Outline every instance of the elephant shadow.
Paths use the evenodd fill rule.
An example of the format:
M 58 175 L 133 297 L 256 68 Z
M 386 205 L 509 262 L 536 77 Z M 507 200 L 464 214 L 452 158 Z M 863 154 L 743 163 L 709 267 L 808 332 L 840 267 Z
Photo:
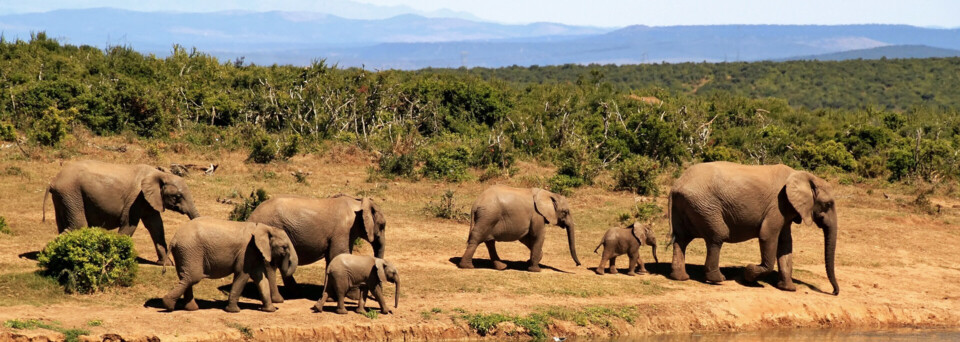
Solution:
M 312 301 L 316 301 L 320 299 L 323 293 L 323 285 L 297 283 L 296 289 L 283 285 L 278 285 L 278 289 L 281 295 L 285 299 L 307 299 Z M 252 282 L 248 282 L 244 287 L 241 293 L 241 297 L 257 301 L 261 300 L 259 289 L 256 284 Z M 218 287 L 218 290 L 227 295 L 229 294 L 232 284 L 226 284 Z
M 758 278 L 756 282 L 747 282 L 743 277 L 746 266 L 728 266 L 719 268 L 722 275 L 729 281 L 734 281 L 743 286 L 748 287 L 763 288 L 765 284 L 774 288 L 779 281 L 779 272 L 776 271 L 768 273 Z M 706 269 L 704 265 L 687 264 L 686 269 L 690 279 L 696 281 L 707 284 L 713 284 L 706 281 Z M 668 263 L 649 263 L 645 265 L 648 271 L 652 274 L 658 274 L 668 279 L 672 269 L 672 264 Z M 793 278 L 793 282 L 798 285 L 805 286 L 818 293 L 831 294 L 824 291 L 815 285 Z
M 649 274 L 661 274 L 656 271 L 652 268 L 659 267 L 657 263 L 644 263 L 645 268 Z M 617 274 L 621 274 L 626 275 L 629 271 L 629 267 L 617 267 Z M 599 267 L 587 267 L 588 270 L 592 272 L 596 272 Z M 605 272 L 609 270 L 608 266 L 603 268 Z M 670 264 L 666 264 L 666 266 L 669 270 Z M 642 275 L 638 271 L 636 275 Z M 612 273 L 605 273 L 606 276 Z M 666 272 L 669 273 L 669 271 Z
M 32 252 L 27 252 L 19 254 L 18 257 L 30 260 L 37 261 L 40 252 L 38 251 L 30 251 Z
M 510 270 L 527 271 L 529 265 L 529 261 L 516 261 L 500 260 L 507 265 L 506 269 Z M 488 259 L 473 258 L 473 264 L 475 269 L 495 269 L 492 260 Z M 561 273 L 572 273 L 548 265 L 540 264 L 541 269 L 546 269 Z M 453 257 L 447 260 L 455 265 L 458 265 L 462 257 Z
M 217 301 L 207 300 L 196 298 L 195 301 L 197 303 L 199 310 L 213 310 L 211 309 L 223 310 L 227 305 L 227 300 Z M 151 298 L 144 303 L 143 306 L 149 308 L 155 308 L 164 311 L 165 309 L 161 298 Z M 263 306 L 259 303 L 253 303 L 239 302 L 238 307 L 242 310 L 258 310 Z M 183 310 L 185 303 L 181 298 L 175 306 L 175 310 Z

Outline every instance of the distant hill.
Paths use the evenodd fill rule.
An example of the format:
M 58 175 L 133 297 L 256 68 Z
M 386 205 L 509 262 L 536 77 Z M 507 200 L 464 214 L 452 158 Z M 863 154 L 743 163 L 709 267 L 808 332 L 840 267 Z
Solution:
M 0 15 L 0 29 L 6 39 L 27 39 L 31 32 L 43 31 L 69 44 L 98 46 L 126 45 L 140 51 L 164 56 L 170 53 L 172 44 L 195 48 L 225 60 L 240 57 L 251 63 L 306 65 L 318 57 L 343 66 L 364 66 L 372 69 L 477 66 L 487 67 L 603 63 L 624 64 L 666 62 L 703 62 L 781 60 L 892 46 L 922 45 L 932 49 L 960 50 L 960 29 L 937 29 L 900 25 L 741 25 L 653 27 L 640 25 L 614 29 L 543 23 L 511 25 L 455 18 L 437 18 L 406 14 L 383 19 L 350 19 L 328 14 L 305 12 L 220 12 L 207 13 L 142 12 L 103 8 Z
M 939 48 L 922 45 L 893 45 L 874 48 L 853 50 L 835 53 L 807 56 L 794 57 L 783 60 L 809 60 L 832 61 L 859 59 L 865 59 L 869 60 L 885 58 L 892 59 L 919 58 L 935 58 L 956 57 L 960 56 L 960 50 Z

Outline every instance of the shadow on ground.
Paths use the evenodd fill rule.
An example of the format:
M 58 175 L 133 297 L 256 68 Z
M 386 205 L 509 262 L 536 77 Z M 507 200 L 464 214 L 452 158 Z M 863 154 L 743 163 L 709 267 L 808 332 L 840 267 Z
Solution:
M 529 265 L 529 261 L 516 261 L 500 260 L 507 265 L 507 270 L 527 271 Z M 475 269 L 495 269 L 493 265 L 493 261 L 489 259 L 485 259 L 473 258 L 473 264 Z M 562 273 L 573 273 L 571 272 L 565 271 L 554 267 L 542 264 L 539 264 L 542 270 L 544 269 Z M 461 257 L 453 257 L 448 260 L 456 266 L 461 261 Z

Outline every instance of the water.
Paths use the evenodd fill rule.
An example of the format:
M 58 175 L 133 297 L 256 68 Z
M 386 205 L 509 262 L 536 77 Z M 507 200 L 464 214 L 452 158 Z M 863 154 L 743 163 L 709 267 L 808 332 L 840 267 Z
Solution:
M 668 342 L 719 342 L 723 341 L 750 342 L 766 342 L 779 341 L 802 342 L 838 341 L 851 342 L 872 341 L 888 342 L 939 341 L 960 341 L 960 330 L 918 329 L 903 329 L 868 331 L 827 329 L 823 330 L 805 329 L 794 329 L 792 330 L 774 330 L 757 332 L 676 334 L 614 338 L 608 341 L 615 342 L 634 342 L 645 341 Z M 590 339 L 578 339 L 578 341 L 585 341 Z

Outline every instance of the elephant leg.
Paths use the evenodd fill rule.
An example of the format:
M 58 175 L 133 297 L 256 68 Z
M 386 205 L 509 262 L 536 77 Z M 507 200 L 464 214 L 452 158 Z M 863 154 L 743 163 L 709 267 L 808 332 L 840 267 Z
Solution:
M 675 280 L 684 281 L 689 279 L 689 275 L 686 271 L 685 254 L 686 249 L 691 240 L 685 237 L 677 236 L 675 238 L 673 246 L 672 269 L 670 277 Z
M 470 269 L 474 268 L 472 260 L 474 254 L 479 244 L 477 241 L 469 240 L 466 249 L 458 265 L 459 268 L 464 269 Z
M 251 274 L 251 278 L 258 288 L 263 306 L 262 305 L 262 310 L 266 312 L 274 312 L 278 309 L 274 305 L 271 298 L 271 290 L 269 286 L 269 282 L 265 273 L 264 270 L 259 270 Z
M 374 286 L 373 291 L 374 298 L 378 301 L 381 309 L 381 313 L 386 314 L 390 314 L 393 312 L 387 304 L 384 296 L 382 283 Z
M 145 227 L 148 231 L 154 244 L 158 258 L 157 265 L 165 265 L 163 266 L 173 265 L 173 261 L 168 258 L 168 249 L 166 244 L 164 227 L 161 216 L 160 217 L 159 213 L 142 218 Z M 130 234 L 132 235 L 132 230 Z
M 605 246 L 603 254 L 601 256 L 600 263 L 596 269 L 595 272 L 599 275 L 604 275 L 604 270 L 605 266 L 609 261 L 609 256 L 608 251 Z
M 496 250 L 496 245 L 495 247 L 496 240 L 489 240 L 484 242 L 488 250 L 489 255 L 493 263 L 494 268 L 498 270 L 503 270 L 507 268 L 507 265 L 503 262 L 501 260 Z
M 542 249 L 545 238 L 544 233 L 539 236 L 534 237 L 530 240 L 527 240 L 528 242 L 527 246 L 529 247 L 531 252 L 530 257 L 528 271 L 533 272 L 540 272 L 541 270 L 539 265 L 542 258 Z
M 779 237 L 777 253 L 778 259 L 778 266 L 780 277 L 777 287 L 786 291 L 796 291 L 796 286 L 793 282 L 792 277 L 792 269 L 793 265 L 792 254 L 792 237 L 791 228 L 788 223 L 781 231 Z
M 609 273 L 614 275 L 619 274 L 619 272 L 616 266 L 616 260 L 618 256 L 616 255 L 612 255 L 609 259 L 609 266 L 608 271 Z
M 336 297 L 337 303 L 337 308 L 336 312 L 339 314 L 346 314 L 347 312 L 345 305 L 346 294 L 347 290 L 339 290 L 338 288 L 337 299 Z
M 323 305 L 325 304 L 329 297 L 329 289 L 325 288 L 324 287 L 323 292 L 321 298 L 316 302 L 313 308 L 316 312 L 321 313 L 323 312 Z
M 707 252 L 705 265 L 706 271 L 706 281 L 712 283 L 718 284 L 726 280 L 719 269 L 719 257 L 722 245 L 722 242 L 707 242 Z
M 634 250 L 629 253 L 629 270 L 628 275 L 634 275 L 638 273 L 636 271 L 639 267 L 639 274 L 646 274 L 647 272 L 641 260 L 640 259 L 639 254 L 640 254 L 638 250 Z
M 185 290 L 183 297 L 186 302 L 185 306 L 185 310 L 190 311 L 195 311 L 199 309 L 199 308 L 195 300 L 193 288 L 193 283 Z
M 175 309 L 176 301 L 182 296 L 184 296 L 185 292 L 193 286 L 196 282 L 186 277 L 182 277 L 176 287 L 165 295 L 162 300 L 164 306 L 167 311 L 172 311 Z M 192 290 L 191 292 L 191 298 L 192 296 Z
M 369 290 L 365 287 L 360 288 L 360 297 L 357 302 L 357 306 L 356 313 L 361 314 L 365 314 L 366 312 L 365 306 L 366 298 L 368 295 Z
M 225 311 L 233 313 L 239 312 L 238 301 L 243 289 L 250 277 L 250 275 L 246 273 L 241 272 L 234 274 L 234 278 L 228 298 L 228 304 L 225 308 Z
M 777 259 L 778 243 L 780 231 L 767 228 L 768 222 L 765 222 L 761 229 L 761 233 L 759 238 L 759 242 L 761 255 L 761 265 L 748 265 L 744 271 L 744 280 L 748 282 L 754 282 L 762 276 L 774 270 L 774 264 Z
M 276 268 L 270 265 L 266 265 L 266 272 L 265 276 L 269 285 L 271 300 L 274 303 L 284 303 L 284 298 L 280 294 L 278 288 L 276 276 L 277 271 Z

